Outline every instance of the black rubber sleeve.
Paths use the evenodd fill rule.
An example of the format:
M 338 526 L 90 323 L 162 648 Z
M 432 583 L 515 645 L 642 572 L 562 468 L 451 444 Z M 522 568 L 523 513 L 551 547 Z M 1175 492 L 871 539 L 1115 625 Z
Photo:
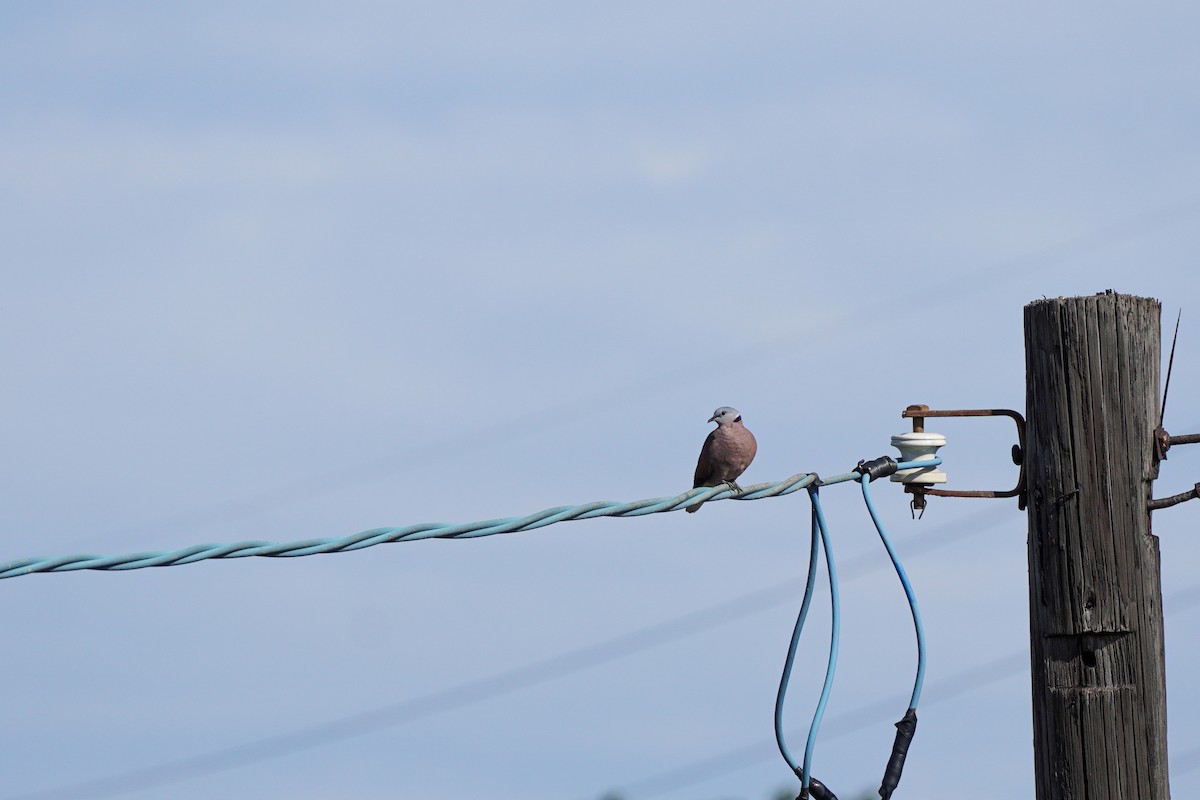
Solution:
M 879 793 L 882 800 L 888 800 L 899 783 L 909 747 L 914 736 L 917 724 L 916 708 L 909 708 L 903 719 L 895 724 L 897 732 L 893 747 L 892 753 L 886 768 Z

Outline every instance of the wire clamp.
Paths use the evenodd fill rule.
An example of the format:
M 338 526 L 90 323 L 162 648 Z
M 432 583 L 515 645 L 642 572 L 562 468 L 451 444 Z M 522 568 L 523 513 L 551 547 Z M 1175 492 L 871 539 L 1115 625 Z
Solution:
M 882 456 L 870 461 L 860 460 L 854 470 L 861 475 L 868 475 L 872 481 L 876 480 L 880 478 L 894 475 L 897 471 L 898 465 L 895 459 L 888 456 Z

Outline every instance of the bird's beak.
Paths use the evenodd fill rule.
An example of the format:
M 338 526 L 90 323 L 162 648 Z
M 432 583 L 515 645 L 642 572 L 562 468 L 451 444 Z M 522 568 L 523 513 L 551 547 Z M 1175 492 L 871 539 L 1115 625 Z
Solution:
M 709 422 L 713 422 L 717 419 L 716 415 L 714 415 L 707 421 Z

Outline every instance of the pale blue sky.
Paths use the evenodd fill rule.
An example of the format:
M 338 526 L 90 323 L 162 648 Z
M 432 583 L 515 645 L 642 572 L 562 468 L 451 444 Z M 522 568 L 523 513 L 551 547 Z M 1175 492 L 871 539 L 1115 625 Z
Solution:
M 0 16 L 0 233 L 3 250 L 3 559 L 168 549 L 206 542 L 339 536 L 373 527 L 518 515 L 565 503 L 664 496 L 686 489 L 713 408 L 736 405 L 761 443 L 745 482 L 776 480 L 807 469 L 832 474 L 887 451 L 905 405 L 1023 407 L 1022 305 L 1040 297 L 1115 290 L 1161 298 L 1166 319 L 1185 311 L 1166 424 L 1174 432 L 1200 432 L 1200 51 L 1200 10 L 1193 3 L 919 4 L 443 2 L 8 4 Z M 35 576 L 0 582 L 5 797 L 99 797 L 95 792 L 38 793 L 278 736 L 484 678 L 802 577 L 808 504 L 795 497 L 637 519 L 579 522 L 488 540 L 391 545 L 340 556 L 225 562 L 134 572 Z M 708 631 L 509 694 L 334 744 L 117 796 L 592 800 L 613 789 L 637 799 L 757 800 L 794 783 L 771 743 L 772 700 L 799 597 Z M 958 694 L 953 677 L 1028 647 L 1024 519 L 1011 502 L 940 501 L 914 524 L 899 490 L 877 491 L 925 611 L 931 656 L 920 728 L 898 796 L 1005 798 L 1032 791 L 1028 668 Z M 875 554 L 878 570 L 846 582 L 842 660 L 829 717 L 894 697 L 864 728 L 820 741 L 815 772 L 844 797 L 875 786 L 910 687 L 913 653 L 904 604 L 852 485 L 825 492 L 841 558 Z M 1200 509 L 1185 505 L 1155 516 L 1165 564 L 1170 745 L 1175 755 L 1199 749 L 1195 591 Z M 1014 480 L 1005 421 L 948 422 L 947 468 L 959 488 L 992 488 Z M 789 724 L 805 728 L 824 664 L 822 615 L 816 615 L 791 697 Z M 1164 467 L 1156 494 L 1179 492 L 1200 480 L 1200 454 L 1178 448 Z M 1200 791 L 1200 757 L 1172 775 L 1177 797 Z M 708 772 L 691 765 L 743 748 L 762 757 Z

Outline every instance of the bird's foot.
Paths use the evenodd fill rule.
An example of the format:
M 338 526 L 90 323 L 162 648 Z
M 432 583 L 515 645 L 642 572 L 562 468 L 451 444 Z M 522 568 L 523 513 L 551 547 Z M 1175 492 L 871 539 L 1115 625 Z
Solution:
M 730 480 L 723 481 L 723 483 L 731 490 L 736 494 L 739 495 L 743 493 L 743 489 L 734 481 Z

